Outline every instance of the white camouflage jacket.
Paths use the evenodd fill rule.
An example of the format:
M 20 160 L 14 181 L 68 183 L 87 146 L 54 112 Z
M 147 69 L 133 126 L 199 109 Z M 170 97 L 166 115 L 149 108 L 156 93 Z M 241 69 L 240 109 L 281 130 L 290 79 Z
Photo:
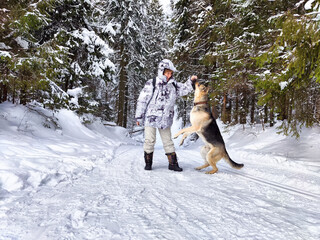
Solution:
M 154 92 L 153 94 L 153 79 L 148 80 L 145 85 L 140 94 L 138 99 L 135 117 L 138 122 L 147 126 L 164 129 L 169 127 L 173 124 L 174 108 L 177 96 L 183 96 L 188 94 L 193 90 L 191 78 L 184 83 L 176 82 L 173 76 L 167 83 L 166 77 L 162 75 L 157 77 Z M 176 87 L 172 84 L 175 83 Z

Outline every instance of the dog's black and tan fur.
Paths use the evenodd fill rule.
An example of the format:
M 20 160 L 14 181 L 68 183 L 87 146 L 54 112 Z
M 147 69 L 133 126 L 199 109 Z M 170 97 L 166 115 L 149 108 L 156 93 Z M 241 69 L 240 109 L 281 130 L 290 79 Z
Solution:
M 186 128 L 179 131 L 173 138 L 176 138 L 183 133 L 183 136 L 180 145 L 182 144 L 186 137 L 190 134 L 195 132 L 201 137 L 205 144 L 201 150 L 201 155 L 205 160 L 205 164 L 195 169 L 200 170 L 210 166 L 214 169 L 205 173 L 211 174 L 216 173 L 218 170 L 216 163 L 223 158 L 229 163 L 231 167 L 238 169 L 242 168 L 245 165 L 234 162 L 229 156 L 226 150 L 224 141 L 221 134 L 215 119 L 212 115 L 208 105 L 208 94 L 209 88 L 204 85 L 198 81 L 195 83 L 194 106 L 191 111 L 190 116 L 191 127 Z

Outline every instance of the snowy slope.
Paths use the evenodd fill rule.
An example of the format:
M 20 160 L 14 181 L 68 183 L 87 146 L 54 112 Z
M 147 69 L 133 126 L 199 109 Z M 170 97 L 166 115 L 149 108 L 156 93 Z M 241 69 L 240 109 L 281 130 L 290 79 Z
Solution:
M 193 169 L 203 163 L 199 152 L 201 140 L 179 148 L 176 143 L 180 166 L 185 170 L 180 173 L 168 171 L 167 162 L 159 138 L 155 151 L 153 172 L 143 171 L 142 135 L 131 139 L 127 137 L 126 130 L 118 127 L 106 127 L 97 121 L 87 127 L 81 124 L 80 119 L 70 111 L 64 110 L 54 114 L 50 111 L 38 108 L 29 109 L 25 107 L 5 103 L 0 105 L 0 239 L 255 239 L 320 239 L 320 151 L 319 128 L 305 129 L 299 141 L 276 134 L 276 129 L 261 130 L 260 126 L 250 127 L 235 126 L 227 129 L 220 126 L 230 155 L 237 162 L 242 162 L 246 165 L 241 171 L 230 168 L 223 160 L 218 163 L 219 172 L 211 176 Z M 177 131 L 180 122 L 175 122 L 173 132 Z

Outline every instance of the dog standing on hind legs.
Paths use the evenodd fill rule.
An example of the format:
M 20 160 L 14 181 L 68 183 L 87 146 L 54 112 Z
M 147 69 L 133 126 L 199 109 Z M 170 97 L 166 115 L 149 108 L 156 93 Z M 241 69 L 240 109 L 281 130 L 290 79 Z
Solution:
M 191 127 L 186 128 L 179 131 L 173 138 L 176 138 L 183 133 L 183 136 L 180 145 L 182 145 L 186 137 L 192 133 L 196 132 L 202 139 L 205 144 L 201 150 L 201 157 L 205 159 L 205 164 L 195 169 L 199 170 L 211 166 L 213 170 L 205 172 L 208 174 L 215 174 L 218 170 L 216 163 L 223 158 L 230 164 L 230 166 L 236 169 L 240 169 L 245 165 L 236 163 L 231 159 L 226 150 L 224 141 L 215 119 L 212 115 L 208 103 L 208 94 L 209 88 L 203 83 L 198 80 L 195 84 L 194 102 L 194 106 L 190 113 L 190 117 Z

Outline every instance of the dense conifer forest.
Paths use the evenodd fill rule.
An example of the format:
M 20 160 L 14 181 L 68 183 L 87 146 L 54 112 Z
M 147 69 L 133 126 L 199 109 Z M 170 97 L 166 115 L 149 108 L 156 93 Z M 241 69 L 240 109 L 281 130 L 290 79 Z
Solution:
M 225 123 L 232 124 L 261 124 L 272 127 L 276 122 L 281 122 L 280 133 L 298 137 L 302 126 L 311 127 L 320 123 L 320 0 L 181 0 L 171 1 L 172 14 L 166 15 L 158 0 L 0 0 L 0 103 L 7 101 L 19 104 L 40 106 L 54 110 L 65 108 L 71 109 L 81 116 L 88 114 L 130 129 L 135 125 L 134 117 L 136 101 L 140 91 L 146 81 L 154 76 L 159 61 L 164 58 L 172 59 L 179 71 L 175 76 L 178 81 L 184 82 L 190 75 L 195 74 L 208 82 L 211 88 L 210 101 L 214 115 Z M 192 95 L 178 101 L 178 112 L 186 125 L 188 122 L 188 113 L 192 106 Z

